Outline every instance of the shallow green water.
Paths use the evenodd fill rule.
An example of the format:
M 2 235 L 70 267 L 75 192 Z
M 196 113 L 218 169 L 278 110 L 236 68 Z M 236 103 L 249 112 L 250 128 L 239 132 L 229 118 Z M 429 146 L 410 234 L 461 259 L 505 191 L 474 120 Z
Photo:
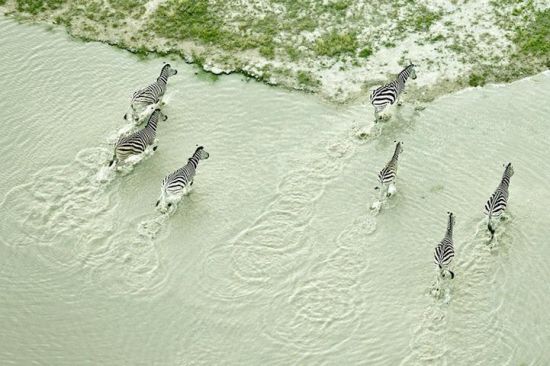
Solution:
M 157 77 L 161 60 L 139 61 L 128 53 L 100 44 L 85 44 L 71 40 L 62 32 L 18 24 L 0 18 L 0 58 L 2 125 L 0 263 L 0 364 L 110 365 L 317 364 L 414 365 L 544 365 L 550 363 L 550 316 L 545 308 L 550 299 L 548 235 L 547 142 L 549 114 L 550 75 L 540 75 L 508 85 L 469 90 L 437 100 L 420 113 L 406 106 L 384 125 L 379 136 L 366 142 L 355 137 L 354 128 L 367 126 L 373 112 L 365 105 L 338 107 L 322 103 L 314 97 L 271 88 L 230 75 L 215 82 L 194 75 L 195 69 L 178 61 L 171 62 L 180 72 L 170 81 L 164 111 L 170 118 L 159 126 L 159 148 L 156 153 L 106 184 L 97 182 L 96 175 L 110 157 L 116 133 L 126 125 L 122 118 L 132 91 Z M 186 162 L 197 144 L 203 144 L 211 158 L 200 163 L 192 194 L 184 198 L 174 215 L 162 216 L 153 209 L 163 177 Z M 511 182 L 508 220 L 498 227 L 495 249 L 488 249 L 482 206 L 497 185 L 506 161 L 512 161 L 516 172 Z M 438 300 L 429 294 L 437 273 L 432 262 L 433 248 L 444 235 L 448 209 L 456 213 L 454 280 L 444 282 L 445 295 Z M 375 198 L 376 174 L 391 156 L 395 138 L 405 142 L 399 169 L 398 191 L 377 216 L 368 209 Z

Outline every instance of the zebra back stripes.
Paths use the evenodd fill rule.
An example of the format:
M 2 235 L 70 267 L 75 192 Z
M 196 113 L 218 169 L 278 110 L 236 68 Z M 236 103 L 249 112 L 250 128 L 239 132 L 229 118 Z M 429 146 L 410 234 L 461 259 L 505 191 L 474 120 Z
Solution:
M 436 246 L 434 254 L 434 261 L 438 266 L 441 271 L 441 275 L 444 276 L 444 272 L 448 271 L 452 278 L 454 278 L 454 273 L 446 268 L 450 263 L 454 256 L 453 238 L 452 237 L 453 233 L 453 229 L 455 222 L 455 218 L 453 213 L 449 212 L 447 229 L 445 236 L 441 242 Z
M 140 130 L 125 137 L 120 138 L 115 147 L 114 155 L 109 165 L 110 166 L 117 161 L 123 161 L 130 156 L 139 154 L 144 152 L 146 148 L 154 143 L 156 136 L 156 131 L 158 120 L 161 115 L 161 109 L 156 109 L 149 118 L 145 127 Z M 163 114 L 163 121 L 168 118 Z
M 397 172 L 398 160 L 400 154 L 403 150 L 402 146 L 402 142 L 397 142 L 394 153 L 391 159 L 381 171 L 379 172 L 378 176 L 380 183 L 385 184 L 391 183 L 395 180 Z
M 488 214 L 488 228 L 493 237 L 495 230 L 491 222 L 492 218 L 496 218 L 500 217 L 505 210 L 507 206 L 509 191 L 508 192 L 511 176 L 515 173 L 511 163 L 505 164 L 505 170 L 501 179 L 500 183 L 494 192 L 488 200 L 485 205 L 484 211 L 487 216 Z
M 374 106 L 376 114 L 385 109 L 388 104 L 393 105 L 405 88 L 405 83 L 409 77 L 416 80 L 416 74 L 414 68 L 416 66 L 411 63 L 399 73 L 396 79 L 385 85 L 380 87 L 373 91 L 370 97 L 371 103 Z
M 167 194 L 170 195 L 178 195 L 183 192 L 183 189 L 193 184 L 193 180 L 195 175 L 199 160 L 208 159 L 209 157 L 209 153 L 205 151 L 203 146 L 199 146 L 188 160 L 187 164 L 164 178 L 162 184 L 161 198 Z M 157 207 L 161 200 L 159 199 L 156 204 Z

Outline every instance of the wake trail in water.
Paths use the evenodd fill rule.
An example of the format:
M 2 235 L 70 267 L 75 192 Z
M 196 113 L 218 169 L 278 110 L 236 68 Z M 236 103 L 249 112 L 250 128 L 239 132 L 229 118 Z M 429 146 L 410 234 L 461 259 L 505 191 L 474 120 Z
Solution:
M 72 162 L 66 165 L 46 167 L 28 178 L 28 182 L 15 187 L 9 191 L 0 206 L 3 212 L 7 213 L 0 223 L 1 241 L 8 246 L 17 247 L 33 247 L 42 263 L 72 273 L 86 267 L 99 276 L 103 288 L 108 288 L 109 279 L 120 285 L 112 288 L 115 293 L 137 292 L 152 286 L 151 282 L 158 281 L 158 257 L 152 240 L 160 230 L 151 224 L 140 233 L 136 231 L 136 223 L 121 223 L 116 213 L 119 183 L 103 184 L 97 180 L 97 172 L 112 153 L 106 148 L 90 148 L 80 151 Z
M 273 291 L 273 287 L 284 286 L 308 257 L 313 245 L 306 232 L 313 218 L 316 203 L 322 196 L 327 185 L 341 174 L 346 160 L 355 153 L 355 145 L 345 138 L 327 144 L 324 152 L 320 153 L 305 161 L 298 161 L 299 168 L 290 171 L 281 179 L 274 198 L 264 211 L 250 226 L 239 233 L 225 245 L 217 246 L 210 250 L 203 264 L 203 280 L 201 284 L 209 297 L 216 300 L 229 301 L 234 299 L 255 296 L 251 301 L 259 300 L 258 294 Z
M 307 355 L 333 353 L 342 345 L 355 336 L 355 332 L 361 328 L 362 314 L 367 307 L 366 290 L 369 282 L 364 280 L 363 275 L 368 268 L 369 258 L 364 239 L 375 231 L 375 223 L 370 215 L 358 217 L 335 238 L 336 249 L 325 258 L 318 260 L 308 269 L 295 278 L 290 287 L 276 293 L 264 314 L 263 324 L 264 336 L 271 340 L 282 354 L 288 354 L 290 348 L 303 357 Z
M 441 286 L 441 294 L 433 299 L 424 312 L 420 322 L 412 331 L 412 338 L 410 342 L 410 354 L 402 361 L 400 365 L 457 364 L 480 364 L 490 359 L 499 365 L 510 365 L 514 351 L 512 345 L 517 343 L 505 330 L 499 311 L 504 301 L 502 296 L 495 298 L 494 293 L 503 294 L 498 289 L 502 287 L 506 281 L 506 271 L 500 269 L 499 259 L 488 245 L 489 236 L 486 232 L 486 222 L 483 220 L 477 223 L 477 229 L 473 236 L 458 247 L 456 262 L 456 276 L 453 280 L 447 279 L 436 279 L 437 286 Z M 458 348 L 453 346 L 454 340 L 464 346 Z M 476 222 L 471 222 L 472 226 L 476 226 Z

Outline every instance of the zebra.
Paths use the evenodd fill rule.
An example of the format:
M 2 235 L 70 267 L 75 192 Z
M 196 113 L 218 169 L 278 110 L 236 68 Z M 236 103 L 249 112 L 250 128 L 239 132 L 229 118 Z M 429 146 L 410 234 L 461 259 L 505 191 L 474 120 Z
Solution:
M 502 215 L 506 208 L 509 194 L 508 190 L 510 182 L 511 176 L 515 173 L 511 163 L 507 163 L 509 164 L 504 164 L 505 169 L 500 183 L 494 192 L 488 200 L 485 205 L 484 212 L 488 217 L 488 229 L 491 234 L 491 239 L 493 239 L 495 232 L 495 227 L 492 223 L 492 218 L 498 218 Z
M 398 165 L 398 159 L 400 154 L 403 150 L 403 142 L 397 142 L 394 153 L 391 159 L 381 171 L 379 172 L 378 177 L 380 184 L 381 182 L 382 188 L 381 195 L 389 197 L 396 193 L 395 183 Z M 376 187 L 377 190 L 380 187 Z M 384 187 L 388 187 L 385 190 Z
M 159 199 L 156 203 L 156 207 L 158 207 L 160 203 L 166 199 L 168 200 L 167 209 L 171 206 L 173 202 L 179 200 L 183 194 L 190 192 L 198 164 L 199 160 L 208 159 L 209 157 L 209 153 L 205 151 L 203 146 L 198 146 L 193 155 L 188 160 L 186 165 L 165 177 L 162 182 L 161 195 Z
M 133 93 L 131 101 L 132 117 L 135 123 L 141 119 L 138 113 L 139 106 L 142 108 L 152 104 L 158 105 L 166 91 L 168 77 L 172 76 L 177 74 L 177 70 L 172 68 L 170 64 L 165 64 L 162 69 L 159 76 L 155 82 Z M 126 113 L 123 118 L 128 120 L 128 113 Z
M 164 121 L 167 119 L 167 116 L 161 113 L 160 109 L 157 108 L 150 116 L 146 125 L 144 128 L 127 136 L 120 138 L 116 144 L 113 157 L 109 164 L 111 166 L 119 161 L 124 161 L 130 156 L 143 153 L 147 147 L 154 144 L 156 136 L 156 131 L 158 120 L 161 115 Z M 157 146 L 153 146 L 153 151 L 157 150 Z
M 455 223 L 455 217 L 452 212 L 448 212 L 448 223 L 446 232 L 445 236 L 441 242 L 436 246 L 434 254 L 434 262 L 438 265 L 441 277 L 445 277 L 445 272 L 449 273 L 452 280 L 454 277 L 454 272 L 448 269 L 447 267 L 453 259 L 454 255 L 453 241 L 452 237 L 453 231 L 453 227 Z
M 375 121 L 382 117 L 379 114 L 389 105 L 393 105 L 397 100 L 397 105 L 401 105 L 400 98 L 405 88 L 405 83 L 409 77 L 416 79 L 415 65 L 411 63 L 399 73 L 396 79 L 385 85 L 380 87 L 373 91 L 370 97 L 371 104 L 374 106 L 375 112 Z

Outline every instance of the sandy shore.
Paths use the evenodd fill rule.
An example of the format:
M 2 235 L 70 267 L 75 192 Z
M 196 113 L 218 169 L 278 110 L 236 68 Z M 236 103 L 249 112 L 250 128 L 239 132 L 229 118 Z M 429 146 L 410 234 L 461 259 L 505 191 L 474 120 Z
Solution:
M 340 102 L 366 98 L 372 88 L 389 80 L 410 61 L 418 65 L 418 78 L 410 84 L 407 98 L 422 101 L 465 87 L 482 85 L 488 82 L 508 82 L 549 68 L 550 62 L 550 22 L 549 3 L 541 1 L 433 0 L 425 5 L 406 1 L 382 1 L 371 4 L 358 0 L 306 0 L 298 2 L 290 0 L 150 0 L 73 0 L 64 2 L 60 0 L 0 0 L 0 11 L 24 21 L 64 25 L 73 36 L 88 40 L 106 42 L 144 56 L 154 52 L 164 54 L 175 53 L 215 74 L 239 72 L 270 84 L 313 92 L 331 101 Z

